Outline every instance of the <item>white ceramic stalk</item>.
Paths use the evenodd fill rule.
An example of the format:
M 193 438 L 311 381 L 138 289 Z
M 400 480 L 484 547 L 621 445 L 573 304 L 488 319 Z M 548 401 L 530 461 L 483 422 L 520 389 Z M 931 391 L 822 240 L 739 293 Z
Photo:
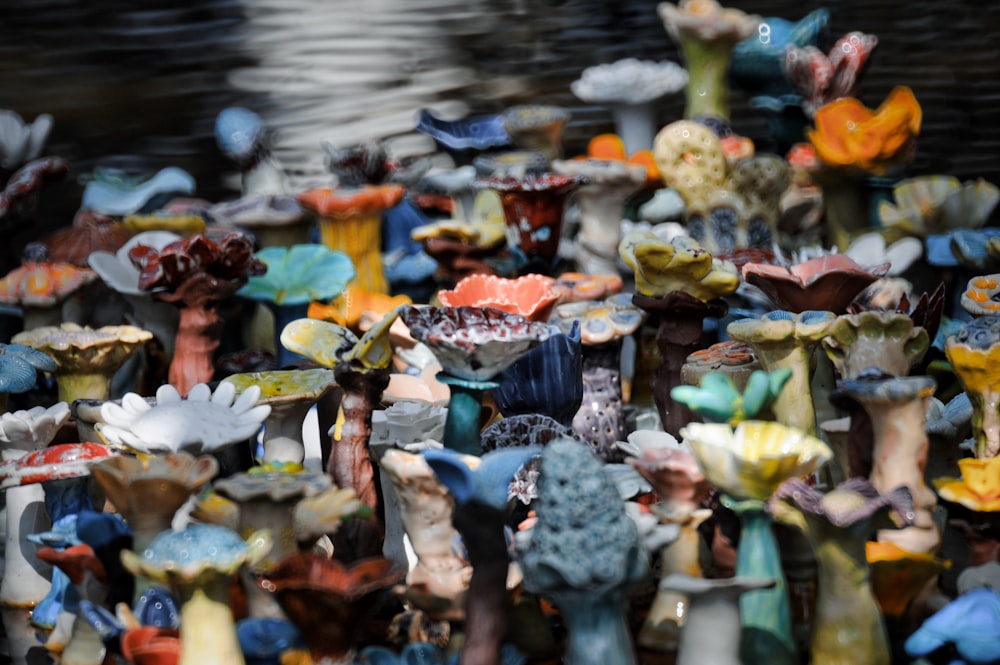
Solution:
M 31 608 L 47 595 L 51 587 L 51 566 L 37 557 L 38 547 L 27 540 L 27 535 L 47 531 L 51 526 L 44 504 L 44 492 L 41 483 L 9 488 L 6 492 L 7 526 L 4 544 L 5 548 L 5 562 L 2 581 L 0 585 L 0 603 L 10 608 Z M 22 456 L 25 451 L 5 451 L 4 460 Z M 21 455 L 10 455 L 15 452 Z
M 652 149 L 653 142 L 656 130 L 655 109 L 653 101 L 635 104 L 613 104 L 610 108 L 615 124 L 616 132 L 624 143 L 627 154 L 631 155 L 639 151 Z
M 670 575 L 661 582 L 660 588 L 687 594 L 689 599 L 688 612 L 681 636 L 676 665 L 742 665 L 739 651 L 741 631 L 739 599 L 744 592 L 773 586 L 773 581 L 760 578 L 736 577 L 727 579 L 709 580 L 678 575 Z

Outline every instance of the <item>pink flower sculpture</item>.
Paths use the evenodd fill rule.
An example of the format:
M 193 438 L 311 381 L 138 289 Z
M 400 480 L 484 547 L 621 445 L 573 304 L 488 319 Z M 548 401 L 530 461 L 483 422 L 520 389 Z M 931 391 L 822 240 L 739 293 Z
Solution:
M 816 46 L 790 47 L 785 50 L 784 69 L 787 77 L 803 97 L 802 107 L 811 118 L 815 110 L 839 98 L 857 96 L 860 77 L 871 55 L 878 43 L 877 36 L 855 31 L 845 35 L 836 42 L 829 54 L 825 56 Z

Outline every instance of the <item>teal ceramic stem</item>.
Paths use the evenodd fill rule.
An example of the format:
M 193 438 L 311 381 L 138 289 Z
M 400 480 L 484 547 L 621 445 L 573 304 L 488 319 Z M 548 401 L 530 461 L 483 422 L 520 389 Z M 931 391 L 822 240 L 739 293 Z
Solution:
M 744 663 L 767 663 L 771 665 L 795 665 L 799 662 L 792 628 L 790 605 L 778 545 L 773 533 L 771 519 L 765 508 L 765 502 L 753 500 L 736 501 L 724 496 L 723 503 L 737 513 L 742 524 L 736 567 L 737 577 L 757 577 L 774 579 L 774 587 L 749 591 L 740 597 L 740 610 L 742 630 L 741 656 Z
M 479 381 L 460 378 L 440 371 L 436 378 L 450 387 L 451 393 L 445 425 L 443 445 L 447 448 L 466 454 L 481 456 L 482 452 L 480 437 L 481 426 L 480 417 L 484 392 L 500 386 L 498 381 Z
M 587 590 L 564 590 L 550 595 L 558 606 L 569 629 L 569 639 L 563 661 L 575 665 L 632 665 L 636 663 L 630 630 L 627 621 L 626 587 L 616 587 L 604 593 L 597 594 Z

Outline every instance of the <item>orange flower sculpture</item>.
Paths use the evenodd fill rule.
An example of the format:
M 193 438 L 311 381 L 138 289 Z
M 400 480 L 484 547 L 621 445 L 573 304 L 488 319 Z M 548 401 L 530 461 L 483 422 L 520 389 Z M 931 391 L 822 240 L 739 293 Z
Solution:
M 662 186 L 662 179 L 651 150 L 638 150 L 629 157 L 624 142 L 617 134 L 602 134 L 594 137 L 588 142 L 587 154 L 578 157 L 575 159 L 595 159 L 609 161 L 622 161 L 632 164 L 640 165 L 646 168 L 646 178 L 644 186 L 650 188 L 657 188 Z
M 876 112 L 868 109 L 859 100 L 849 97 L 836 100 L 818 109 L 815 116 L 816 129 L 807 133 L 822 162 L 829 167 L 852 168 L 879 176 L 912 158 L 916 138 L 921 128 L 922 110 L 910 87 L 895 87 Z

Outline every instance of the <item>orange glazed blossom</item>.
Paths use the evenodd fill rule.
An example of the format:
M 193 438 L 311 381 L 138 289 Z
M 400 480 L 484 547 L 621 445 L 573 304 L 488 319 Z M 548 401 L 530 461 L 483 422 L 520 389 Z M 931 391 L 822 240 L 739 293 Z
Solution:
M 852 167 L 868 173 L 879 175 L 910 159 L 915 139 L 921 129 L 922 111 L 911 89 L 903 86 L 894 88 L 882 105 L 874 112 L 863 105 L 859 100 L 849 97 L 836 100 L 818 109 L 815 116 L 816 129 L 807 133 L 823 164 L 832 167 Z

